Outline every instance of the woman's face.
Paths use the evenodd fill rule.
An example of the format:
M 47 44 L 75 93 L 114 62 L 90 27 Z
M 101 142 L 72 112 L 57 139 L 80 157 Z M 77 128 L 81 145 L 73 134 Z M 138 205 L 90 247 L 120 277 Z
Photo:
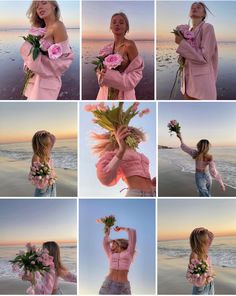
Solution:
M 112 18 L 110 28 L 112 30 L 113 34 L 118 35 L 125 35 L 127 31 L 127 26 L 125 20 L 122 16 L 118 15 L 117 15 L 113 17 Z
M 196 3 L 192 4 L 189 15 L 191 19 L 192 18 L 201 18 L 201 19 L 205 17 L 206 16 L 204 7 L 200 4 L 199 3 Z
M 119 244 L 115 241 L 112 241 L 111 246 L 111 251 L 115 253 L 119 253 L 120 252 L 120 248 Z
M 36 11 L 39 17 L 39 18 L 44 19 L 54 14 L 55 14 L 55 6 L 50 2 L 52 1 L 38 1 Z

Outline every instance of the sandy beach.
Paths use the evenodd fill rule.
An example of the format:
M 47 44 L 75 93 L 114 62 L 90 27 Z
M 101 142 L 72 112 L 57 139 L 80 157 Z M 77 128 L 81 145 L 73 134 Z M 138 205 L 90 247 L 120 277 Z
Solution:
M 0 195 L 3 197 L 32 197 L 34 193 L 34 186 L 30 184 L 28 180 L 29 164 L 27 161 L 17 161 L 9 160 L 3 157 L 0 157 L 0 164 L 1 168 L 0 179 Z M 57 197 L 73 197 L 77 196 L 77 170 L 56 168 L 56 172 L 58 177 L 57 184 Z
M 25 282 L 19 279 L 0 279 L 0 294 L 3 295 L 25 295 L 26 293 L 27 288 L 29 287 L 29 283 L 27 282 Z M 61 282 L 60 281 L 59 286 L 64 294 L 75 295 L 77 294 L 77 285 L 74 283 L 72 283 Z
M 192 287 L 185 278 L 186 271 L 187 267 L 185 258 L 171 258 L 164 255 L 158 255 L 158 294 L 167 294 L 171 295 L 180 294 L 191 294 Z M 216 274 L 215 283 L 215 294 L 220 294 L 231 295 L 236 293 L 236 284 L 235 280 L 236 272 L 235 268 L 223 267 L 213 267 Z
M 161 197 L 195 197 L 199 196 L 196 187 L 195 182 L 195 178 L 194 174 L 180 171 L 181 169 L 168 161 L 159 158 L 158 163 L 158 195 Z M 214 180 L 213 181 L 212 196 L 221 197 L 236 197 L 236 190 L 226 185 L 226 191 L 222 193 L 219 183 Z

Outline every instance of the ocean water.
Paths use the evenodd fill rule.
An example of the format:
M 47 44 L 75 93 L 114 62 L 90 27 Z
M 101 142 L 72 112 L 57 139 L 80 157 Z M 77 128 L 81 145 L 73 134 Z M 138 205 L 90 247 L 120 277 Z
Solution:
M 4 100 L 7 99 L 13 100 L 17 99 L 21 100 L 25 98 L 20 95 L 24 79 L 23 65 L 23 61 L 20 55 L 20 48 L 24 40 L 19 36 L 26 36 L 29 29 L 13 30 L 6 30 L 0 29 L 0 95 L 0 99 Z M 62 87 L 61 91 L 59 95 L 59 99 L 64 100 L 79 99 L 79 76 L 80 45 L 79 41 L 80 31 L 79 29 L 68 29 L 67 31 L 69 38 L 71 46 L 75 55 L 74 60 L 69 69 L 65 73 L 62 77 Z
M 209 255 L 211 256 L 213 265 L 217 266 L 224 267 L 236 268 L 236 236 L 231 237 L 215 237 L 213 243 L 209 251 Z M 186 259 L 186 262 L 188 262 L 188 259 L 191 252 L 188 239 L 184 240 L 166 241 L 158 241 L 158 254 L 166 256 L 169 258 L 181 258 Z
M 20 245 L 18 246 L 0 246 L 0 279 L 3 278 L 17 278 L 19 277 L 17 273 L 12 272 L 12 265 L 8 261 L 14 259 L 19 250 L 25 250 L 25 246 Z M 69 243 L 67 244 L 59 244 L 60 246 L 61 256 L 62 262 L 66 267 L 68 270 L 75 274 L 77 274 L 77 248 L 76 244 Z M 37 247 L 42 247 L 38 245 L 37 245 Z
M 83 49 L 82 62 L 82 74 L 83 72 L 82 81 L 82 99 L 87 100 L 96 99 L 98 91 L 98 86 L 97 79 L 96 75 L 94 71 L 94 65 L 91 64 L 91 61 L 95 59 L 100 49 L 112 42 L 105 40 L 97 41 L 83 40 L 83 44 L 82 51 Z M 136 90 L 136 98 L 144 100 L 154 100 L 154 41 L 135 41 L 140 55 L 141 55 L 144 60 L 144 66 L 143 77 L 139 84 L 137 85 Z
M 70 139 L 68 140 L 57 140 L 53 149 L 52 154 L 53 163 L 56 168 L 70 169 L 77 170 L 77 139 Z M 0 144 L 0 157 L 7 158 L 8 161 L 14 161 L 23 160 L 30 163 L 32 156 L 33 152 L 32 151 L 32 147 L 30 142 L 23 143 L 5 144 Z
M 177 59 L 178 55 L 176 52 L 177 45 L 172 42 L 158 42 L 156 50 L 157 52 L 157 91 L 157 98 L 160 100 L 166 100 L 170 99 L 170 95 L 171 89 L 173 85 L 178 67 Z M 217 95 L 219 100 L 236 100 L 236 86 L 235 82 L 236 72 L 236 60 L 235 56 L 236 46 L 236 42 L 218 42 L 219 60 L 219 64 L 217 86 Z M 183 99 L 179 89 L 176 94 L 176 99 Z
M 225 184 L 233 188 L 236 188 L 236 147 L 227 147 L 219 148 L 221 147 L 211 148 L 211 153 L 214 157 L 215 164 L 223 179 Z M 182 171 L 191 173 L 195 173 L 195 161 L 189 156 L 179 148 L 174 149 L 159 149 L 159 158 L 165 160 L 169 161 L 171 165 L 177 166 Z

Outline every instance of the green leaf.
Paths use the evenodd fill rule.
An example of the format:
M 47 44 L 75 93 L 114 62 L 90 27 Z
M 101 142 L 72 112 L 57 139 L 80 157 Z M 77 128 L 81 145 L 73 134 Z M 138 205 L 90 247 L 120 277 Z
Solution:
M 39 48 L 34 48 L 33 51 L 33 60 L 36 60 L 40 52 Z

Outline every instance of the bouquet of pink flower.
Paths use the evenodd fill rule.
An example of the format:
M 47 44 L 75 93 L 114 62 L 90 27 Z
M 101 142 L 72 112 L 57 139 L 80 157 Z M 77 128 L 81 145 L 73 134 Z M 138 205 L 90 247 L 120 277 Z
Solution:
M 46 163 L 34 162 L 30 169 L 29 177 L 28 178 L 31 183 L 38 188 L 42 189 L 55 183 L 55 182 L 57 178 L 53 169 Z
M 29 55 L 32 54 L 33 61 L 34 60 L 36 60 L 40 53 L 49 57 L 49 59 L 55 60 L 59 58 L 62 54 L 62 47 L 60 43 L 55 44 L 51 44 L 48 40 L 43 38 L 46 32 L 46 28 L 39 28 L 33 27 L 29 30 L 29 34 L 26 36 L 22 36 L 23 39 L 32 45 L 31 49 L 30 50 Z M 26 67 L 25 68 L 25 77 L 22 93 L 23 95 L 28 84 L 30 79 L 34 76 L 34 72 Z
M 181 127 L 180 127 L 179 123 L 175 120 L 172 120 L 168 123 L 167 127 L 169 128 L 169 132 L 171 136 L 173 131 L 174 132 L 177 134 L 181 133 L 180 132 Z
M 27 289 L 27 293 L 29 294 L 33 294 L 34 288 L 35 287 L 37 283 L 37 279 L 38 279 L 45 275 L 45 273 L 49 272 L 51 268 L 55 268 L 54 267 L 53 257 L 48 255 L 48 250 L 46 249 L 36 249 L 36 246 L 32 246 L 30 242 L 26 244 L 27 251 L 22 251 L 21 249 L 15 258 L 15 259 L 8 261 L 12 264 L 12 268 L 13 272 L 15 272 L 19 273 L 20 278 L 24 275 L 31 276 L 32 278 L 32 286 Z
M 116 221 L 116 219 L 114 215 L 109 215 L 111 216 L 106 216 L 102 218 L 96 219 L 96 222 L 99 223 L 105 224 L 104 225 L 104 233 L 106 233 L 107 229 L 112 227 L 112 225 L 113 227 Z
M 188 281 L 192 284 L 196 286 L 201 287 L 212 281 L 214 276 L 211 272 L 208 265 L 204 260 L 192 259 L 191 258 L 191 262 L 188 266 L 186 277 Z
M 133 103 L 128 109 L 124 111 L 123 108 L 124 103 L 120 102 L 116 108 L 114 104 L 111 108 L 103 103 L 95 104 L 89 104 L 85 106 L 85 111 L 93 113 L 94 117 L 93 122 L 97 124 L 111 133 L 111 141 L 116 141 L 113 134 L 115 130 L 119 127 L 123 125 L 128 126 L 131 119 L 137 115 L 141 117 L 151 111 L 147 108 L 140 111 L 138 109 L 139 103 L 137 102 Z M 138 148 L 138 142 L 134 135 L 132 135 L 132 128 L 130 128 L 131 135 L 127 136 L 125 139 L 126 144 L 131 148 L 134 149 Z

